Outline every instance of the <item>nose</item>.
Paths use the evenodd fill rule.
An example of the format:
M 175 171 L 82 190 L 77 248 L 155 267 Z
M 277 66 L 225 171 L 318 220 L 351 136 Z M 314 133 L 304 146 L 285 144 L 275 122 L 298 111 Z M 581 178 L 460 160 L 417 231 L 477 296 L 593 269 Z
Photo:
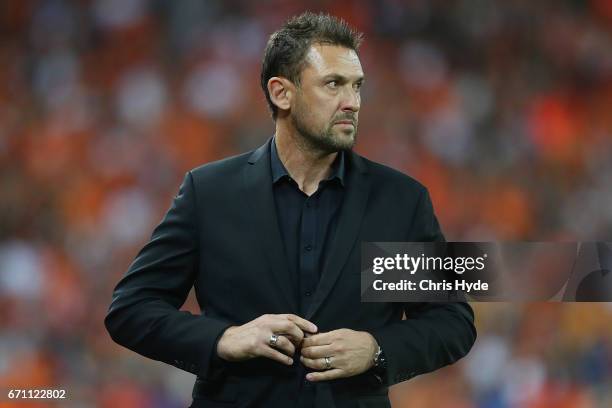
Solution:
M 360 96 L 359 92 L 355 90 L 351 87 L 347 87 L 342 99 L 341 111 L 346 112 L 353 112 L 355 113 L 359 111 L 360 107 Z

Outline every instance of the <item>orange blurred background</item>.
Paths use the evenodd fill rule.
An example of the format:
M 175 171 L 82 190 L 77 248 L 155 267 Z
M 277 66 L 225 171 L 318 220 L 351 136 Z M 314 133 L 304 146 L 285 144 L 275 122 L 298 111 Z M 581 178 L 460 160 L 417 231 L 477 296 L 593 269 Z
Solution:
M 366 34 L 360 56 L 367 78 L 363 96 L 357 152 L 409 174 L 427 185 L 448 241 L 612 241 L 612 1 L 606 0 L 290 1 L 7 0 L 0 7 L 0 388 L 64 388 L 70 397 L 62 402 L 26 406 L 131 407 L 180 407 L 189 404 L 193 375 L 143 358 L 112 343 L 102 324 L 113 288 L 168 207 L 185 171 L 200 164 L 254 148 L 272 135 L 273 127 L 259 83 L 260 62 L 267 37 L 288 17 L 306 10 L 326 11 L 344 18 Z M 608 304 L 521 304 L 475 303 L 479 336 L 471 353 L 457 364 L 391 388 L 394 408 L 612 407 L 612 307 Z M 0 406 L 24 406 L 24 402 L 10 403 L 0 395 Z M 197 310 L 193 298 L 184 307 Z

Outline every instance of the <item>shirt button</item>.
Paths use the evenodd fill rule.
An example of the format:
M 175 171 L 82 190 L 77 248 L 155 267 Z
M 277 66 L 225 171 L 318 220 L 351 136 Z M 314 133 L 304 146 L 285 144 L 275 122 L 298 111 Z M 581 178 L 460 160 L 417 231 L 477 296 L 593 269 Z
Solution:
M 306 251 L 310 251 L 312 250 L 312 246 L 310 245 L 306 245 L 305 248 Z

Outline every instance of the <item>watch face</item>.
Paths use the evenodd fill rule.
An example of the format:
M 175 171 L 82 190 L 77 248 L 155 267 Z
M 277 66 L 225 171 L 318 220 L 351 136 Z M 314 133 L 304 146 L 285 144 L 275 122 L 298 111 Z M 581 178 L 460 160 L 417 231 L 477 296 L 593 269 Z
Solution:
M 386 368 L 386 359 L 384 353 L 380 347 L 379 348 L 375 356 L 374 362 L 376 367 L 382 367 Z
M 379 357 L 379 363 L 381 367 L 386 368 L 387 364 L 387 361 L 385 356 L 384 353 L 381 353 Z
M 378 349 L 375 354 L 373 360 L 375 368 L 376 367 L 379 365 L 380 359 L 380 358 L 382 351 L 381 347 L 379 345 Z

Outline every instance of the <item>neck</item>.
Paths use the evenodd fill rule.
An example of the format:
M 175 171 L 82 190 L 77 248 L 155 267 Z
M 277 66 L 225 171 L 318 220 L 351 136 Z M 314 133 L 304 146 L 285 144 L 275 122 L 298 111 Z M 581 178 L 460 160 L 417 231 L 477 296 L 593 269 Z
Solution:
M 303 192 L 309 196 L 317 190 L 320 182 L 331 174 L 331 166 L 337 156 L 337 152 L 330 153 L 318 150 L 309 145 L 297 131 L 283 126 L 277 122 L 275 138 L 276 146 L 279 157 L 289 174 Z

